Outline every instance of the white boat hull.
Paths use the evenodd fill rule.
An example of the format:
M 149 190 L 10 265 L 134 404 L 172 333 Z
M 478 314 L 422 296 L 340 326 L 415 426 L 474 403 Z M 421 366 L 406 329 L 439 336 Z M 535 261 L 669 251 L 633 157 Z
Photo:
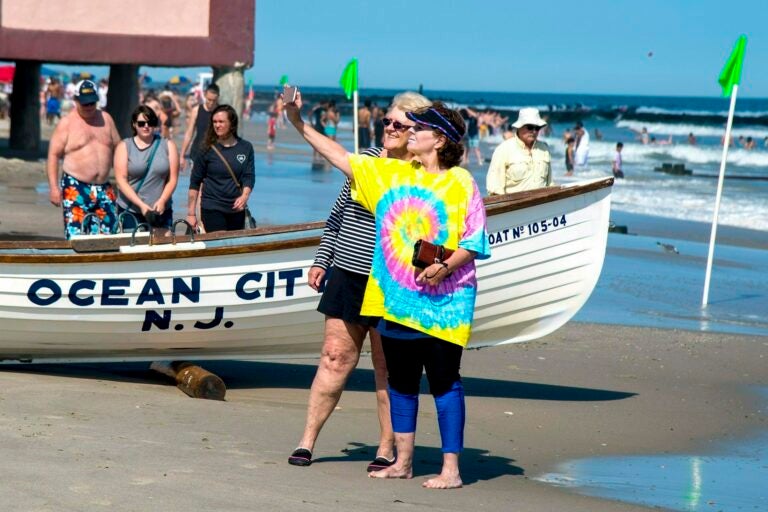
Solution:
M 103 361 L 228 358 L 270 358 L 317 356 L 322 338 L 324 317 L 315 310 L 320 296 L 306 285 L 307 271 L 313 259 L 318 237 L 301 235 L 290 241 L 265 241 L 259 236 L 242 237 L 249 244 L 216 246 L 216 241 L 183 245 L 169 252 L 167 244 L 126 253 L 80 254 L 65 250 L 0 251 L 0 362 Z M 492 257 L 478 264 L 479 289 L 470 348 L 526 341 L 547 335 L 566 323 L 587 300 L 599 277 L 605 252 L 612 180 L 608 179 L 570 196 L 566 186 L 558 198 L 519 208 L 512 196 L 489 202 L 488 230 L 492 241 Z

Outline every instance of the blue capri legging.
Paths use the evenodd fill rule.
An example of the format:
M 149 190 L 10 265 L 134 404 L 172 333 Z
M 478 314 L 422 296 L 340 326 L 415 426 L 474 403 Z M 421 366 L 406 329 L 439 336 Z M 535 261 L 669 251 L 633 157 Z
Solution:
M 381 336 L 387 367 L 393 429 L 395 433 L 414 433 L 416 429 L 416 419 L 418 411 L 418 397 L 422 373 L 426 370 L 431 393 L 435 400 L 442 443 L 442 451 L 446 453 L 459 453 L 463 448 L 463 434 L 465 419 L 465 404 L 463 388 L 459 372 L 463 348 L 458 345 L 422 334 L 407 328 L 388 323 Z

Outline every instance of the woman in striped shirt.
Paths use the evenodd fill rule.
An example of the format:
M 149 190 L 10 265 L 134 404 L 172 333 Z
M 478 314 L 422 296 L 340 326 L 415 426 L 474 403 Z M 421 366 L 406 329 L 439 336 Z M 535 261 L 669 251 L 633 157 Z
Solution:
M 347 178 L 332 209 L 314 262 L 308 273 L 309 285 L 315 290 L 324 292 L 318 310 L 326 316 L 324 339 L 319 366 L 310 391 L 306 425 L 299 445 L 289 458 L 289 463 L 302 466 L 311 464 L 314 445 L 321 429 L 338 402 L 347 379 L 357 365 L 365 335 L 369 333 L 375 376 L 377 407 L 380 426 L 380 440 L 375 459 L 367 467 L 368 472 L 382 469 L 395 463 L 394 438 L 391 424 L 387 388 L 387 371 L 379 334 L 374 328 L 378 319 L 359 315 L 371 267 L 375 241 L 375 222 L 372 214 L 350 197 L 350 179 Z M 423 96 L 409 91 L 396 96 L 383 120 L 384 126 L 383 147 L 367 149 L 363 154 L 410 161 L 413 155 L 407 151 L 408 129 L 414 124 L 406 118 L 406 113 L 429 107 L 432 103 Z M 328 278 L 323 290 L 322 285 L 327 273 Z

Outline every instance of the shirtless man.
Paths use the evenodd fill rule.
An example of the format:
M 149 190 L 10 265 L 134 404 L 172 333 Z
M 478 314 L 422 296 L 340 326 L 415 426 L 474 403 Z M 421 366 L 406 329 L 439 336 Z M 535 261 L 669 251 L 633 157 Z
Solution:
M 113 158 L 113 152 L 120 139 L 113 120 L 109 114 L 97 109 L 98 96 L 96 86 L 91 80 L 84 80 L 77 84 L 74 100 L 75 108 L 60 121 L 51 137 L 47 162 L 47 172 L 50 191 L 49 198 L 53 205 L 63 207 L 65 234 L 67 239 L 82 232 L 82 221 L 87 214 L 92 213 L 99 232 L 107 234 L 112 232 L 116 219 L 115 192 L 108 180 Z M 59 178 L 59 162 L 63 158 L 62 173 Z M 93 223 L 87 226 L 91 231 Z
M 189 149 L 190 161 L 193 162 L 199 151 L 200 142 L 204 138 L 211 120 L 211 112 L 218 106 L 219 92 L 219 87 L 215 84 L 210 84 L 206 89 L 204 95 L 204 103 L 196 107 L 191 111 L 190 116 L 187 120 L 187 125 L 180 151 L 180 155 L 179 166 L 180 170 L 185 169 L 186 161 L 185 155 Z
M 358 139 L 359 149 L 362 150 L 366 149 L 371 146 L 371 117 L 372 113 L 371 110 L 372 103 L 370 100 L 366 100 L 363 107 L 358 109 Z
M 166 134 L 165 137 L 171 139 L 174 137 L 175 119 L 179 117 L 181 113 L 181 106 L 178 100 L 175 92 L 168 87 L 167 87 L 158 95 L 158 99 L 166 116 L 164 124 Z

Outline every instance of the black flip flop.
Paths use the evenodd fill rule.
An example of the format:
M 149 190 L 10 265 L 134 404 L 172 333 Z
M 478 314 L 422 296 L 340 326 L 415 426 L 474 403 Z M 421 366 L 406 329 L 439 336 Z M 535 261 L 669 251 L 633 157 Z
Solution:
M 307 466 L 311 465 L 312 461 L 312 454 L 309 450 L 302 448 L 298 448 L 293 451 L 288 460 L 289 464 L 297 466 Z
M 394 457 L 390 460 L 385 457 L 381 456 L 377 456 L 367 467 L 367 472 L 379 471 L 391 466 L 396 462 L 396 457 Z

